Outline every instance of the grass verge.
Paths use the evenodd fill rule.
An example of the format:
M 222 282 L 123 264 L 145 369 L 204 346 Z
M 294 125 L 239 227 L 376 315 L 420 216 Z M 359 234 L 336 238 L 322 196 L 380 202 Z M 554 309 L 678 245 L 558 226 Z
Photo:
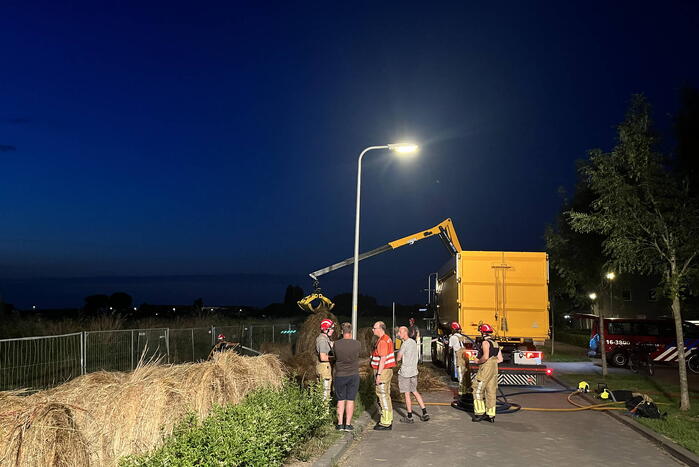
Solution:
M 637 417 L 635 420 L 647 427 L 668 438 L 698 455 L 699 452 L 699 392 L 690 391 L 690 400 L 692 407 L 690 411 L 684 412 L 679 411 L 679 385 L 661 383 L 655 379 L 633 374 L 610 374 L 605 378 L 588 374 L 560 374 L 556 376 L 573 388 L 581 381 L 587 381 L 593 389 L 600 382 L 606 383 L 611 390 L 625 389 L 648 394 L 658 405 L 660 411 L 668 414 L 665 419 L 657 420 Z
M 587 349 L 582 347 L 556 341 L 554 347 L 555 353 L 551 354 L 551 342 L 548 340 L 542 349 L 544 352 L 544 360 L 551 362 L 576 362 L 589 361 L 589 357 L 587 355 Z

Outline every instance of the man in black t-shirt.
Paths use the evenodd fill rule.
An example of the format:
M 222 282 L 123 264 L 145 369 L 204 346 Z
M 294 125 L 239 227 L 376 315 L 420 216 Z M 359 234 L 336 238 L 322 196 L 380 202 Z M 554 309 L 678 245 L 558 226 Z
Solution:
M 351 424 L 353 415 L 355 399 L 359 388 L 359 354 L 361 345 L 358 340 L 352 339 L 352 325 L 346 322 L 341 325 L 343 338 L 335 342 L 334 348 L 335 360 L 335 366 L 334 385 L 337 401 L 337 414 L 338 422 L 336 426 L 336 430 L 351 431 L 355 428 Z

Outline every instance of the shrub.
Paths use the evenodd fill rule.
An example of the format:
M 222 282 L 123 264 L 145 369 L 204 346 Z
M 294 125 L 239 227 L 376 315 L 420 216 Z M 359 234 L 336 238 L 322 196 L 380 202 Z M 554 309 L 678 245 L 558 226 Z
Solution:
M 263 389 L 250 393 L 239 405 L 218 407 L 205 419 L 200 422 L 192 414 L 182 421 L 162 447 L 149 455 L 138 457 L 129 457 L 122 460 L 121 465 L 132 466 L 170 465 L 175 466 L 206 465 L 253 466 L 281 465 L 293 448 L 316 434 L 319 429 L 331 422 L 330 413 L 327 406 L 322 400 L 322 390 L 318 385 L 305 389 L 288 380 L 281 390 Z

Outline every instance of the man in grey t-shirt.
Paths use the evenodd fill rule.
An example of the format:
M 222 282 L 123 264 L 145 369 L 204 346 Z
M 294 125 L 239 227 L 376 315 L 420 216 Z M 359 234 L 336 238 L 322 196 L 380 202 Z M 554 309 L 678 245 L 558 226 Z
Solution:
M 425 421 L 429 420 L 425 405 L 421 396 L 417 389 L 417 385 L 418 371 L 417 367 L 418 359 L 418 348 L 417 343 L 413 339 L 409 337 L 408 327 L 402 326 L 399 329 L 398 334 L 403 343 L 398 351 L 397 361 L 402 361 L 401 367 L 398 373 L 398 381 L 399 389 L 404 395 L 407 412 L 407 416 L 399 420 L 404 423 L 414 423 L 412 411 L 412 406 L 411 393 L 414 395 L 422 411 L 421 420 Z

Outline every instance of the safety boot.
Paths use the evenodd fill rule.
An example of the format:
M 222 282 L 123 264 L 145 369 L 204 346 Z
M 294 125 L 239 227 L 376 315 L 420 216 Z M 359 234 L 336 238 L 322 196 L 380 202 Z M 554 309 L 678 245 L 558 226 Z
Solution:
M 489 417 L 485 414 L 478 414 L 477 416 L 475 413 L 472 417 L 472 422 L 479 422 L 484 420 Z

